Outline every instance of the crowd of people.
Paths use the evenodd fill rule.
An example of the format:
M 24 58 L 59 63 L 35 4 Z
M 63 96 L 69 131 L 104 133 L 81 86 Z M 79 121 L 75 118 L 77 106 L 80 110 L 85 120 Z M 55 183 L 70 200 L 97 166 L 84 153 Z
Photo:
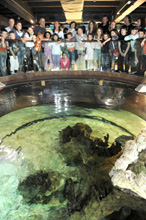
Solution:
M 9 18 L 9 26 L 1 30 L 0 51 L 0 75 L 3 76 L 33 71 L 38 72 L 42 71 L 65 70 L 75 70 L 75 66 L 77 70 L 84 70 L 107 71 L 114 72 L 116 71 L 129 74 L 133 74 L 144 75 L 146 68 L 146 31 L 145 18 L 139 18 L 136 23 L 133 24 L 129 15 L 124 18 L 124 22 L 118 31 L 115 21 L 109 22 L 107 16 L 103 16 L 102 21 L 99 25 L 93 20 L 89 22 L 87 30 L 84 25 L 77 26 L 76 22 L 72 21 L 69 28 L 64 27 L 57 21 L 54 22 L 54 29 L 47 31 L 45 27 L 45 18 L 40 18 L 39 25 L 34 28 L 30 26 L 25 32 L 22 28 L 22 24 L 19 20 L 16 24 L 13 18 Z

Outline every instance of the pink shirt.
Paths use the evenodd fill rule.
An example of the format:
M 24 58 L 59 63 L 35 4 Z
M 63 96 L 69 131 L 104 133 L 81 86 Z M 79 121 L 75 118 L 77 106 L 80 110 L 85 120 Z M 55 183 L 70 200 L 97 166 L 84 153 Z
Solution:
M 61 61 L 61 68 L 64 69 L 69 69 L 69 60 L 68 56 L 65 60 L 62 56 Z

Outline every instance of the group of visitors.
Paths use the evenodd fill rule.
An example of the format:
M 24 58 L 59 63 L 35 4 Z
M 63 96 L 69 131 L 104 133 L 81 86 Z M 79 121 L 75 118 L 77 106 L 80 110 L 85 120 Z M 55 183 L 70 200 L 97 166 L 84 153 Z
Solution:
M 75 68 L 79 70 L 89 70 L 118 72 L 143 75 L 146 70 L 146 37 L 145 33 L 146 29 L 144 17 L 137 20 L 137 24 L 132 24 L 130 15 L 124 18 L 124 23 L 118 31 L 114 21 L 109 23 L 107 15 L 102 17 L 102 22 L 98 26 L 94 20 L 89 22 L 87 30 L 84 25 L 76 27 L 76 22 L 70 22 L 70 28 L 62 28 L 59 22 L 55 21 L 53 30 L 46 31 L 45 24 L 45 18 L 40 18 L 39 25 L 34 28 L 30 26 L 25 32 L 22 28 L 22 24 L 19 20 L 16 24 L 13 18 L 9 19 L 9 26 L 1 30 L 0 53 L 0 75 L 5 77 L 8 73 L 7 67 L 9 66 L 11 76 L 12 74 L 21 73 L 29 71 L 33 71 L 40 72 L 38 71 L 59 70 L 61 69 L 66 70 L 74 70 Z

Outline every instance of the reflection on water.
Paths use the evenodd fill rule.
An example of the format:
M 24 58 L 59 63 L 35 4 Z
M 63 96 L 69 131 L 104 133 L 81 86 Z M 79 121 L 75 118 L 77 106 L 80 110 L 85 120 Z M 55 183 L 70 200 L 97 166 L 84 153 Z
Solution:
M 77 123 L 82 123 L 88 125 L 92 130 L 92 137 L 98 137 L 104 139 L 108 132 L 109 136 L 109 144 L 113 143 L 119 136 L 123 142 L 122 137 L 137 135 L 141 128 L 146 127 L 146 122 L 139 117 L 129 112 L 122 110 L 108 110 L 100 108 L 96 109 L 78 107 L 74 105 L 69 105 L 67 96 L 62 103 L 60 101 L 61 96 L 57 95 L 54 97 L 55 105 L 34 106 L 15 111 L 0 118 L 0 138 L 1 142 L 0 149 L 0 177 L 1 181 L 0 188 L 0 210 L 1 214 L 0 219 L 4 220 L 37 220 L 63 220 L 70 219 L 68 220 L 78 219 L 82 220 L 87 219 L 101 219 L 103 210 L 98 209 L 97 214 L 97 207 L 104 204 L 104 199 L 110 193 L 111 187 L 108 173 L 112 167 L 117 157 L 105 158 L 90 154 L 90 150 L 86 148 L 83 144 L 73 139 L 69 142 L 63 145 L 60 138 L 60 131 L 68 126 L 73 126 Z M 110 206 L 111 201 L 105 201 L 110 203 L 107 205 Z M 94 184 L 98 182 L 98 185 Z

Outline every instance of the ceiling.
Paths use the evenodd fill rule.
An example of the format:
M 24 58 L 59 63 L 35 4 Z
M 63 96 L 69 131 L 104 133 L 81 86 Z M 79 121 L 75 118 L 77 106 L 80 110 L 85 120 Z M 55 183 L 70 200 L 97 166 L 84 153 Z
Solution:
M 36 23 L 42 17 L 44 17 L 48 23 L 53 22 L 57 20 L 63 22 L 74 20 L 81 22 L 81 21 L 86 22 L 90 20 L 101 21 L 103 15 L 107 15 L 110 21 L 117 18 L 125 12 L 129 14 L 127 10 L 129 8 L 131 8 L 131 14 L 134 20 L 140 17 L 145 17 L 146 13 L 146 0 L 133 0 L 129 1 L 121 0 L 109 0 L 111 1 L 106 0 L 102 1 L 98 0 L 59 0 L 61 1 L 55 0 L 2 0 L 0 6 L 0 20 L 7 19 L 13 17 L 17 20 L 19 16 L 23 24 L 23 25 L 27 25 L 31 23 Z M 1 25 L 4 22 L 0 22 Z M 120 21 L 121 19 L 123 17 L 120 17 Z M 119 12 L 119 15 L 116 13 Z M 134 5 L 135 3 L 135 7 L 133 7 Z

